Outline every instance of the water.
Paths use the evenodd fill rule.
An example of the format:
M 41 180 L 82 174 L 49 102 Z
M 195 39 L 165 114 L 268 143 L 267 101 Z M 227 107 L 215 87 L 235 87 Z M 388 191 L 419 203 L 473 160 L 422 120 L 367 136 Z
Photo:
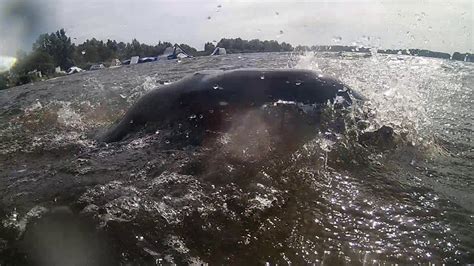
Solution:
M 249 260 L 260 263 L 332 264 L 425 263 L 472 263 L 474 247 L 473 147 L 472 143 L 474 64 L 407 56 L 321 53 L 304 55 L 267 53 L 197 58 L 144 64 L 77 74 L 15 88 L 0 92 L 0 263 L 24 264 L 31 262 L 50 264 L 54 261 L 99 265 L 130 262 L 148 264 L 206 262 L 214 264 L 242 264 Z M 245 67 L 296 68 L 313 69 L 321 74 L 336 77 L 364 95 L 368 101 L 343 112 L 327 107 L 319 130 L 294 112 L 295 105 L 283 103 L 240 115 L 226 132 L 210 132 L 198 146 L 192 142 L 196 132 L 175 128 L 141 132 L 120 143 L 105 145 L 94 142 L 94 137 L 115 121 L 144 93 L 201 69 L 232 69 Z M 276 128 L 264 118 L 282 113 L 289 117 L 283 129 L 274 134 Z M 394 129 L 394 137 L 388 140 L 370 134 L 384 125 Z M 331 124 L 338 119 L 345 120 L 345 129 L 337 130 Z M 205 119 L 205 114 L 197 114 L 189 119 Z

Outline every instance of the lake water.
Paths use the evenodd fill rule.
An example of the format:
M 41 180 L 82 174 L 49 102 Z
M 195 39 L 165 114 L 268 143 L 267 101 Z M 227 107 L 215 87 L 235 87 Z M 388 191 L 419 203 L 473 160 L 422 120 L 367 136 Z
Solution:
M 0 91 L 0 264 L 17 264 L 58 262 L 97 265 L 124 263 L 155 264 L 178 263 L 243 264 L 247 262 L 278 264 L 289 262 L 296 264 L 460 263 L 474 263 L 474 184 L 473 105 L 474 64 L 411 56 L 321 53 L 300 55 L 294 54 L 265 53 L 205 57 L 157 62 L 77 74 Z M 95 136 L 112 124 L 143 94 L 196 71 L 207 69 L 234 69 L 247 67 L 312 69 L 323 75 L 339 79 L 366 97 L 366 101 L 353 106 L 342 114 L 328 106 L 327 119 L 344 119 L 345 131 L 335 131 L 329 126 L 316 127 L 303 138 L 288 124 L 285 136 L 276 136 L 268 131 L 272 126 L 257 113 L 246 113 L 225 132 L 212 132 L 198 145 L 186 141 L 192 133 L 171 128 L 139 133 L 120 142 L 106 145 L 95 142 Z M 361 140 L 365 133 L 374 131 L 387 125 L 395 131 L 391 141 L 377 140 L 367 143 Z M 189 119 L 201 119 L 204 113 Z

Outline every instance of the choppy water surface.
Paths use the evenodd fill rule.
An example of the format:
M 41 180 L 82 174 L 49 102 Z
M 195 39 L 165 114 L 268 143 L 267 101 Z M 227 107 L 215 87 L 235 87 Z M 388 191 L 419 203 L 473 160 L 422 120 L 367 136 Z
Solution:
M 363 264 L 431 262 L 446 263 L 472 263 L 474 247 L 473 145 L 472 141 L 474 64 L 423 58 L 379 55 L 368 57 L 351 54 L 320 53 L 301 56 L 288 54 L 256 54 L 204 57 L 178 61 L 159 62 L 84 73 L 0 91 L 0 264 L 50 263 L 54 262 L 101 265 L 132 262 L 146 264 L 208 262 L 214 264 L 270 263 Z M 244 67 L 305 68 L 338 78 L 365 96 L 368 100 L 347 110 L 336 110 L 328 106 L 318 127 L 294 113 L 295 106 L 278 105 L 241 114 L 226 132 L 208 132 L 198 144 L 192 142 L 194 132 L 171 128 L 136 134 L 119 143 L 105 145 L 95 142 L 94 136 L 119 118 L 135 100 L 148 91 L 201 69 L 231 69 Z M 283 115 L 288 118 L 277 132 L 269 117 Z M 371 133 L 387 125 L 396 133 L 384 136 Z M 336 130 L 331 121 L 343 119 L 345 126 Z M 204 113 L 189 119 L 205 119 Z

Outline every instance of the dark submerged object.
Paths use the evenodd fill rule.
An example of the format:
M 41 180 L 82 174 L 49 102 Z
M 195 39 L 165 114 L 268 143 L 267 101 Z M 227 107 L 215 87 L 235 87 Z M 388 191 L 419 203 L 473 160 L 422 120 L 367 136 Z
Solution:
M 303 104 L 322 104 L 336 101 L 346 106 L 352 104 L 351 94 L 357 98 L 361 98 L 342 83 L 334 79 L 325 77 L 319 77 L 317 73 L 309 70 L 283 69 L 236 69 L 238 70 L 220 71 L 222 70 L 197 72 L 171 84 L 153 90 L 140 98 L 128 111 L 117 125 L 113 127 L 99 139 L 108 142 L 120 141 L 129 133 L 150 123 L 165 124 L 187 119 L 200 114 L 214 114 L 211 125 L 207 124 L 206 126 L 214 126 L 222 122 L 223 117 L 218 115 L 225 112 L 227 114 L 247 109 L 260 107 L 265 104 L 279 101 L 292 102 Z

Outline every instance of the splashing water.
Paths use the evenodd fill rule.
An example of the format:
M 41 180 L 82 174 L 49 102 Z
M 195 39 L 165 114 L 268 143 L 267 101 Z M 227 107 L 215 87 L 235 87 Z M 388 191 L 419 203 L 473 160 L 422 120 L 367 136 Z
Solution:
M 160 62 L 83 73 L 0 92 L 0 187 L 2 194 L 0 205 L 0 263 L 21 260 L 29 250 L 18 249 L 19 243 L 40 235 L 37 231 L 52 222 L 63 228 L 72 221 L 84 221 L 88 246 L 98 246 L 97 250 L 108 250 L 117 263 L 143 264 L 209 262 L 215 264 L 244 264 L 249 258 L 262 263 L 326 264 L 399 263 L 470 263 L 474 252 L 472 216 L 472 146 L 473 118 L 472 114 L 474 67 L 467 63 L 407 56 L 318 53 L 299 55 L 270 53 L 194 58 L 181 64 Z M 368 99 L 346 110 L 329 105 L 321 108 L 281 101 L 237 115 L 226 132 L 201 132 L 181 124 L 171 128 L 147 129 L 119 143 L 101 145 L 95 142 L 94 136 L 117 119 L 144 93 L 164 85 L 162 81 L 175 81 L 187 74 L 204 69 L 233 69 L 243 67 L 296 68 L 313 69 L 321 75 L 338 78 Z M 205 121 L 210 113 L 190 115 L 188 122 Z M 47 252 L 68 249 L 51 243 L 43 245 Z

